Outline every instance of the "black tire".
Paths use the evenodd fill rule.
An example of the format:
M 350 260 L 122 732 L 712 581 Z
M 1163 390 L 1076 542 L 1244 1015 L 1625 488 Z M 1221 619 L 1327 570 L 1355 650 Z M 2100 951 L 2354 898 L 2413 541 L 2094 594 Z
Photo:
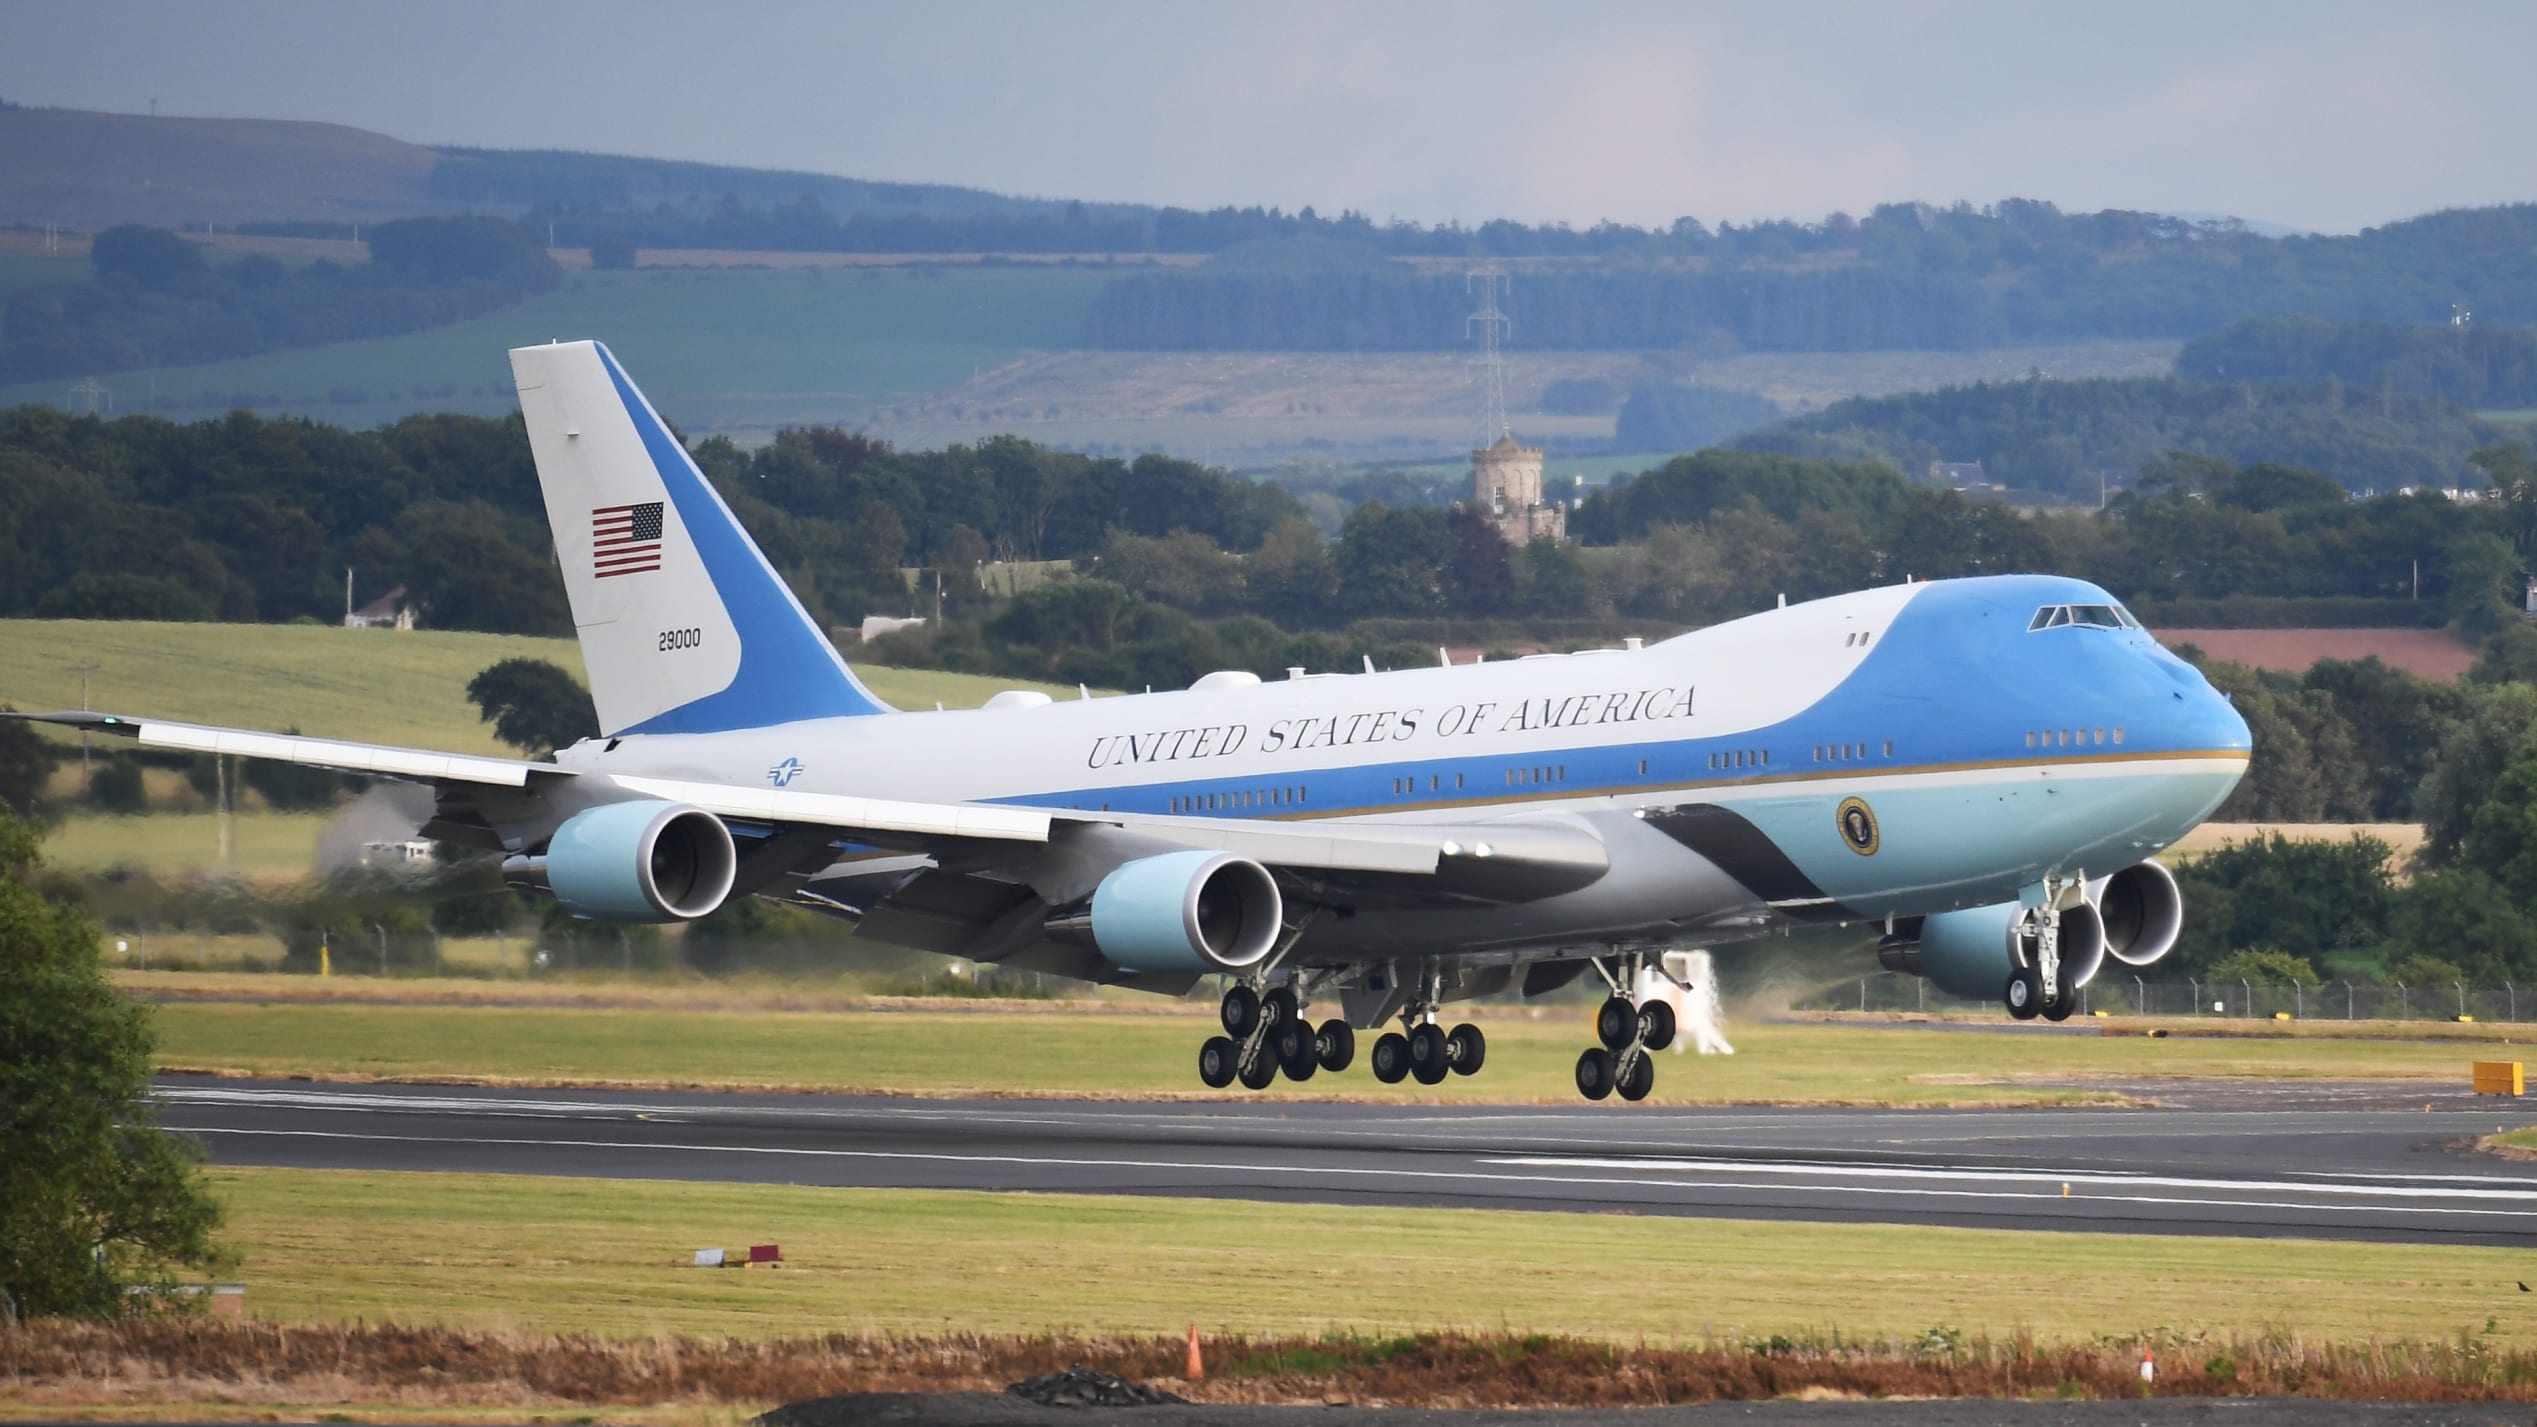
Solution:
M 1628 1068 L 1620 1073 L 1615 1089 L 1624 1100 L 1635 1103 L 1644 1100 L 1652 1090 L 1655 1078 L 1653 1058 L 1643 1051 L 1631 1058 Z
M 1265 1090 L 1274 1083 L 1279 1071 L 1278 1061 L 1271 1046 L 1263 1042 L 1254 1052 L 1250 1060 L 1241 1067 L 1238 1078 L 1245 1088 L 1254 1091 Z
M 1609 1097 L 1614 1088 L 1614 1063 L 1610 1052 L 1600 1047 L 1591 1047 L 1581 1054 L 1575 1069 L 1575 1084 L 1581 1095 L 1589 1101 L 1601 1101 Z
M 1598 1009 L 1596 1021 L 1597 1036 L 1604 1048 L 1611 1051 L 1617 1051 L 1627 1046 L 1636 1034 L 1638 1027 L 1637 1009 L 1625 998 L 1617 995 L 1606 999 Z
M 1292 986 L 1280 984 L 1267 991 L 1261 1001 L 1261 1013 L 1263 1021 L 1273 1032 L 1280 1027 L 1301 1021 L 1299 998 Z
M 2033 967 L 2019 967 L 2011 973 L 2003 991 L 2004 1002 L 2012 1018 L 2023 1021 L 2034 1019 L 2040 1010 L 2041 986 L 2039 973 Z
M 1261 1011 L 1260 998 L 1248 985 L 1237 983 L 1225 992 L 1220 1008 L 1220 1020 L 1226 1035 L 1238 1041 L 1246 1039 L 1259 1022 Z
M 2078 997 L 2076 988 L 2065 984 L 2060 989 L 2060 994 L 2043 1002 L 2040 1014 L 2048 1021 L 2056 1023 L 2065 1022 L 2075 1011 Z
M 1485 1062 L 1486 1052 L 1485 1034 L 1475 1025 L 1465 1023 L 1455 1027 L 1446 1037 L 1446 1058 L 1453 1072 L 1466 1076 L 1477 1073 Z
M 1318 1068 L 1316 1036 L 1313 1027 L 1298 1018 L 1281 1023 L 1270 1034 L 1268 1038 L 1279 1067 L 1288 1078 L 1299 1082 L 1309 1080 Z
M 1334 1019 L 1323 1022 L 1316 1037 L 1316 1048 L 1321 1070 L 1334 1074 L 1346 1071 L 1352 1062 L 1354 1054 L 1354 1038 L 1352 1029 L 1344 1019 Z
M 1650 1051 L 1664 1050 L 1671 1045 L 1678 1031 L 1677 1019 L 1670 1001 L 1653 1000 L 1640 1005 L 1638 1012 L 1643 1047 Z
M 1199 1054 L 1199 1074 L 1203 1083 L 1213 1089 L 1224 1089 L 1234 1081 L 1239 1058 L 1239 1047 L 1228 1037 L 1216 1036 L 1208 1039 L 1203 1043 Z
M 1387 1032 L 1376 1039 L 1370 1055 L 1370 1066 L 1376 1079 L 1383 1084 L 1397 1084 L 1410 1073 L 1409 1045 L 1406 1038 L 1396 1032 Z
M 1411 1074 L 1423 1085 L 1434 1085 L 1442 1082 L 1451 1068 L 1446 1034 L 1442 1027 L 1428 1022 L 1413 1029 L 1408 1038 Z

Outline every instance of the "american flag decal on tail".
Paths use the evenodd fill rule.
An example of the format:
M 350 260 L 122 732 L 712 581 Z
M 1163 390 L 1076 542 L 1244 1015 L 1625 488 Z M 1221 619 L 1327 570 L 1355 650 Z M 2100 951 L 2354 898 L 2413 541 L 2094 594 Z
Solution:
M 594 508 L 592 514 L 594 575 L 599 578 L 659 571 L 664 517 L 664 502 Z

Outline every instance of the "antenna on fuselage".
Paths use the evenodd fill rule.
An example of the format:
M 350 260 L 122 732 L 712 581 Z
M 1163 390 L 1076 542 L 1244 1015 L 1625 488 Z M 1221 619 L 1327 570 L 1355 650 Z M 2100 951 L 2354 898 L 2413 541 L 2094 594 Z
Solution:
M 1438 650 L 1440 667 L 1451 667 L 1448 651 L 1444 646 L 1439 646 Z
M 1361 655 L 1364 674 L 1372 674 L 1377 672 L 1369 654 Z

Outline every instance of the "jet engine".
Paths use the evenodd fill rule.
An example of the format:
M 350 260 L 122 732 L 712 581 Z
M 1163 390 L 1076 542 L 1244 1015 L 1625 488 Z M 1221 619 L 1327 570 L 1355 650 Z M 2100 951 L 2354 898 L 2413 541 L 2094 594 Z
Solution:
M 514 885 L 544 887 L 575 914 L 592 920 L 657 923 L 691 920 L 710 914 L 722 904 L 733 887 L 737 864 L 734 842 L 719 818 L 694 807 L 665 801 L 643 800 L 602 805 L 574 814 L 557 829 L 542 856 L 507 860 L 504 871 Z
M 2072 986 L 2088 985 L 2109 957 L 2127 966 L 2144 967 L 2155 963 L 2174 947 L 2182 927 L 2182 898 L 2172 875 L 2156 861 L 2146 861 L 2089 884 L 2084 905 L 2063 912 L 2060 925 L 2063 977 Z M 1898 934 L 1879 945 L 1879 961 L 1887 969 L 1922 976 L 1951 995 L 1987 1000 L 2000 994 L 2010 969 L 2028 960 L 2024 909 L 2015 902 L 1932 915 L 1922 920 L 1917 936 Z
M 2141 968 L 2157 963 L 2175 946 L 2182 930 L 2183 914 L 2181 894 L 2173 875 L 2157 861 L 2146 861 L 2124 869 L 2090 888 L 2103 925 L 2107 953 L 2126 966 Z
M 1192 850 L 1159 854 L 1127 862 L 1104 877 L 1085 906 L 1049 921 L 1050 934 L 1070 940 L 1090 939 L 1105 959 L 1131 972 L 1205 972 L 1242 971 L 1264 960 L 1275 947 L 1283 922 L 1282 898 L 1274 878 L 1257 862 L 1225 852 Z

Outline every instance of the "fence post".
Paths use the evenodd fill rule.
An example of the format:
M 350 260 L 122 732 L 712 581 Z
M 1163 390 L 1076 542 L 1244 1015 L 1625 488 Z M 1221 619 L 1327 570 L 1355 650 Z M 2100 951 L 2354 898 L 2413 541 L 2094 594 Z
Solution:
M 2343 982 L 2347 991 L 2347 1022 L 2356 1019 L 2354 991 L 2351 983 L 2347 980 Z
M 1863 976 L 1859 982 L 1859 1009 L 1863 1014 L 1867 1008 L 1867 978 Z
M 2145 985 L 2143 978 L 2136 974 L 2134 978 L 2136 990 L 2136 1008 L 2139 1014 L 2145 1016 L 2149 1014 L 2146 998 Z
M 2241 1018 L 2252 1018 L 2251 980 L 2242 979 L 2241 984 L 2243 994 L 2245 998 L 2242 1002 Z
M 2517 1023 L 2515 987 L 2511 982 L 2506 981 L 2506 993 L 2508 997 L 2508 1006 L 2507 1019 L 2513 1023 Z
M 2399 1021 L 2409 1019 L 2409 996 L 2407 988 L 2403 982 L 2399 981 L 2395 983 L 2400 995 L 2400 1010 Z
M 2466 992 L 2462 981 L 2453 981 L 2453 986 L 2457 989 L 2459 1009 L 2458 1013 L 2461 1018 L 2467 1016 Z
M 1926 1006 L 1926 979 L 1916 977 L 1915 981 L 1918 1000 L 1918 1009 L 1925 1014 Z
M 2200 1014 L 2201 995 L 2198 980 L 2189 977 L 2189 993 L 2193 998 L 2189 1011 L 2193 1014 Z
M 2294 979 L 2293 983 L 2294 995 L 2294 1019 L 2304 1020 L 2304 987 Z

